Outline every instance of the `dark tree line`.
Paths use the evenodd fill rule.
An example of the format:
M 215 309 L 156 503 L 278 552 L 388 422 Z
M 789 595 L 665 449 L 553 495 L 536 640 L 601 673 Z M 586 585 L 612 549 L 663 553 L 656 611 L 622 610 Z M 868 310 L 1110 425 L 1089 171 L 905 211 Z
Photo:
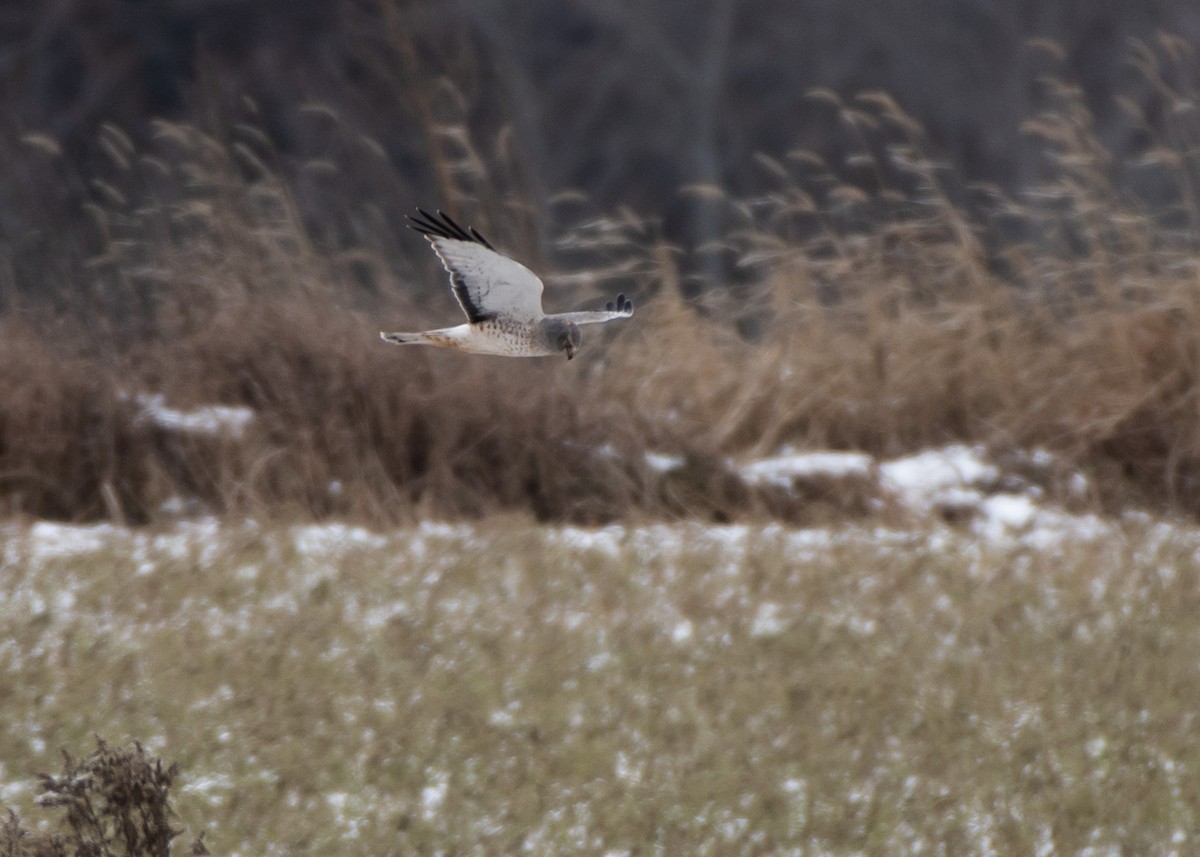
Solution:
M 105 164 L 97 142 L 107 122 L 141 144 L 150 138 L 155 116 L 195 124 L 215 134 L 246 120 L 247 104 L 286 164 L 341 154 L 338 141 L 363 135 L 379 142 L 389 165 L 388 181 L 378 181 L 378 166 L 343 158 L 343 180 L 354 195 L 393 217 L 418 202 L 436 206 L 454 185 L 482 198 L 503 193 L 529 201 L 525 236 L 535 245 L 549 233 L 550 200 L 563 189 L 580 189 L 600 211 L 627 205 L 660 222 L 667 236 L 693 249 L 722 234 L 722 207 L 704 195 L 680 193 L 685 185 L 717 185 L 736 197 L 760 193 L 774 181 L 755 159 L 806 147 L 834 160 L 861 144 L 826 102 L 807 96 L 816 87 L 843 94 L 885 89 L 923 126 L 930 151 L 966 180 L 988 180 L 1008 189 L 1030 182 L 1042 167 L 1038 143 L 1021 134 L 1021 122 L 1039 108 L 1042 76 L 1054 75 L 1078 82 L 1102 140 L 1118 158 L 1138 146 L 1140 130 L 1118 107 L 1122 91 L 1160 111 L 1169 111 L 1130 61 L 1132 41 L 1174 32 L 1186 44 L 1200 41 L 1200 7 L 1191 0 L 1055 0 L 916 0 L 912 2 L 821 0 L 218 0 L 7 0 L 0 9 L 0 233 L 11 270 L 9 286 L 22 288 L 21 259 L 53 244 L 67 258 L 86 250 L 64 225 L 93 192 L 88 179 Z M 337 134 L 304 111 L 313 104 L 327 105 L 336 116 Z M 62 149 L 52 166 L 30 149 L 30 137 Z M 331 228 L 320 240 L 353 245 L 353 228 Z M 474 173 L 464 167 L 468 141 L 481 162 Z M 1029 40 L 1052 40 L 1059 57 Z

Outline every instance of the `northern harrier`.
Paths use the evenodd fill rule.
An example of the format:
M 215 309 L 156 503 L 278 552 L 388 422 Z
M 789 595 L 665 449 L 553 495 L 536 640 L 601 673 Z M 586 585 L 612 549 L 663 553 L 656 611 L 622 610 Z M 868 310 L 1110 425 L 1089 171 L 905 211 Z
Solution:
M 622 293 L 602 311 L 583 311 L 545 316 L 541 307 L 542 281 L 525 266 L 498 252 L 475 229 L 465 230 L 440 210 L 436 216 L 418 208 L 418 217 L 409 217 L 410 227 L 426 236 L 450 276 L 452 288 L 468 319 L 468 323 L 454 327 L 411 333 L 380 333 L 383 340 L 398 344 L 415 344 L 452 348 L 468 352 L 516 357 L 551 356 L 564 352 L 570 360 L 581 345 L 580 325 L 606 322 L 632 316 L 633 304 Z

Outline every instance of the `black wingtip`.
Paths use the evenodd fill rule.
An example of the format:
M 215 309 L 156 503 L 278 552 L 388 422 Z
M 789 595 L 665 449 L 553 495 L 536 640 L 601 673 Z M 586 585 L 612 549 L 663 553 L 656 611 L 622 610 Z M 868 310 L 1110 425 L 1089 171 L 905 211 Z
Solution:
M 468 231 L 462 227 L 452 218 L 439 208 L 435 214 L 417 206 L 418 216 L 406 215 L 407 226 L 412 229 L 428 237 L 436 237 L 477 243 L 491 250 L 495 249 L 476 229 L 472 228 Z
M 447 228 L 453 238 L 469 241 L 473 240 L 467 232 L 447 214 L 439 209 L 437 213 Z
M 633 313 L 633 303 L 622 293 L 617 296 L 616 301 L 611 301 L 606 304 L 607 311 L 620 313 L 628 315 Z
M 489 249 L 493 250 L 495 249 L 473 226 L 470 230 L 471 236 L 479 243 Z

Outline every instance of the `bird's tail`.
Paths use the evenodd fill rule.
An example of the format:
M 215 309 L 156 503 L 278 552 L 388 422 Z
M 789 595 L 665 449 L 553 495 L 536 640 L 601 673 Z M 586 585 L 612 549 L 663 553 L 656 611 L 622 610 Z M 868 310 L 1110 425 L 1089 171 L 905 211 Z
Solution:
M 438 347 L 461 348 L 467 326 L 462 324 L 459 328 L 451 328 L 409 333 L 405 332 L 397 332 L 393 333 L 381 332 L 381 337 L 384 341 L 404 345 L 425 345 Z
M 382 340 L 396 344 L 434 344 L 425 334 L 419 333 L 414 333 L 392 332 L 394 333 L 380 332 Z

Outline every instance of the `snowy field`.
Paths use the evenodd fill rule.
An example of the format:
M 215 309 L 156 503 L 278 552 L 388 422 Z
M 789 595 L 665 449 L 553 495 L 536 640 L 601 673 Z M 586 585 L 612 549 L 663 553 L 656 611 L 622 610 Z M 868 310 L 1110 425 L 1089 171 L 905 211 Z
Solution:
M 1052 505 L 1035 484 L 1008 475 L 973 449 L 951 448 L 888 463 L 844 456 L 787 454 L 743 466 L 743 477 L 789 488 L 802 478 L 869 478 L 881 491 L 878 519 L 822 529 L 672 523 L 601 528 L 539 527 L 519 517 L 380 533 L 338 524 L 273 527 L 201 519 L 154 531 L 27 522 L 0 528 L 0 801 L 36 823 L 35 773 L 59 769 L 60 748 L 83 754 L 97 734 L 115 743 L 140 739 L 151 752 L 181 763 L 175 806 L 191 834 L 206 828 L 216 854 L 733 854 L 1162 855 L 1195 853 L 1200 787 L 1200 530 L 1144 517 L 1105 519 Z

